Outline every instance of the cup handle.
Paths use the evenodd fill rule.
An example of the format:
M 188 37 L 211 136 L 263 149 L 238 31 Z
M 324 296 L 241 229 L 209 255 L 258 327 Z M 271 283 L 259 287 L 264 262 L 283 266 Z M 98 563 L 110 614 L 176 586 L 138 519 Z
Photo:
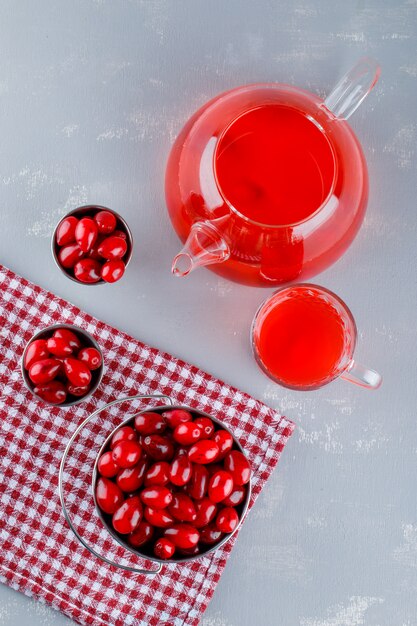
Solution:
M 377 61 L 368 57 L 363 57 L 355 64 L 351 70 L 344 75 L 324 101 L 325 107 L 337 118 L 346 120 L 351 116 L 375 85 L 380 75 L 380 67 Z
M 378 389 L 382 383 L 382 377 L 379 373 L 360 364 L 353 360 L 352 361 L 348 368 L 339 376 L 344 380 L 368 389 Z

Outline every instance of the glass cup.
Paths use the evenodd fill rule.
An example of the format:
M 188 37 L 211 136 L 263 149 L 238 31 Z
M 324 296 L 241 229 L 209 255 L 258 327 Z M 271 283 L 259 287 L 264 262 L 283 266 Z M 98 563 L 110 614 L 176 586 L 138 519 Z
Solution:
M 254 356 L 259 366 L 272 380 L 285 387 L 297 390 L 313 390 L 327 384 L 338 377 L 368 389 L 377 389 L 383 381 L 380 374 L 356 362 L 353 357 L 357 338 L 357 328 L 351 312 L 345 303 L 331 291 L 319 286 L 305 283 L 279 289 L 259 307 L 252 324 L 251 333 L 251 340 Z

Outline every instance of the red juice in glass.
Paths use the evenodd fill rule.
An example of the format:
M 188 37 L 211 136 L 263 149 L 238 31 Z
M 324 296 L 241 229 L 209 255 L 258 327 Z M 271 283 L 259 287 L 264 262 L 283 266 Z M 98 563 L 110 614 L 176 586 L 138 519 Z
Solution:
M 280 384 L 293 389 L 306 390 L 318 388 L 339 376 L 367 388 L 377 388 L 381 382 L 379 374 L 354 362 L 353 356 L 356 340 L 356 326 L 350 310 L 335 294 L 323 288 L 308 284 L 300 284 L 277 292 L 260 307 L 255 317 L 252 328 L 252 345 L 257 362 L 267 375 Z

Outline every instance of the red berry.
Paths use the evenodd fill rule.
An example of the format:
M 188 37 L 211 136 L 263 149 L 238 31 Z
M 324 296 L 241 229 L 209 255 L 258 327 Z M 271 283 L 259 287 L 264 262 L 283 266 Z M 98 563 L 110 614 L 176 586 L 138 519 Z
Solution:
M 128 543 L 132 546 L 137 548 L 141 546 L 147 542 L 151 539 L 154 533 L 154 529 L 152 525 L 145 521 L 141 521 L 137 527 L 128 537 Z
M 78 219 L 74 216 L 68 216 L 63 219 L 59 224 L 57 228 L 56 235 L 56 241 L 59 246 L 64 246 L 75 241 L 75 230 L 78 223 Z
M 142 457 L 137 464 L 132 467 L 120 470 L 117 476 L 116 481 L 118 485 L 122 490 L 122 491 L 130 493 L 135 491 L 142 486 L 147 466 L 147 460 Z
M 201 439 L 209 438 L 213 435 L 214 431 L 214 426 L 213 421 L 209 418 L 204 416 L 200 416 L 194 420 L 194 424 L 198 425 L 202 432 Z
M 65 339 L 57 337 L 50 337 L 47 341 L 47 347 L 50 353 L 51 353 L 55 356 L 63 358 L 68 356 L 72 354 L 72 348 L 69 342 Z
M 171 491 L 167 487 L 163 486 L 154 485 L 154 486 L 144 488 L 140 493 L 140 497 L 143 503 L 147 506 L 157 509 L 164 509 L 168 507 L 172 501 L 173 497 Z
M 111 438 L 110 447 L 112 450 L 116 444 L 123 440 L 137 441 L 137 437 L 135 431 L 129 426 L 123 426 L 117 430 Z
M 142 454 L 142 449 L 139 444 L 135 441 L 127 440 L 122 440 L 114 446 L 112 453 L 113 459 L 117 465 L 121 468 L 130 468 L 137 464 Z
M 210 524 L 200 530 L 200 541 L 205 544 L 209 544 L 210 545 L 216 543 L 220 540 L 222 536 L 222 532 L 218 530 L 215 524 Z
M 236 511 L 233 507 L 225 507 L 220 510 L 217 516 L 215 524 L 217 528 L 220 532 L 226 533 L 230 533 L 234 531 L 237 526 L 239 522 L 239 517 Z
M 152 435 L 149 435 L 143 438 L 142 445 L 144 449 L 149 455 L 151 457 L 157 461 L 167 461 L 171 460 L 174 454 L 174 446 L 172 442 L 167 438 L 156 434 Z
M 101 278 L 101 265 L 98 261 L 91 258 L 84 258 L 77 262 L 74 267 L 74 274 L 75 278 L 81 282 L 86 283 L 94 283 L 98 282 Z
M 244 454 L 237 450 L 233 450 L 226 455 L 224 462 L 224 466 L 227 471 L 232 475 L 233 481 L 235 485 L 241 486 L 249 482 L 251 473 L 250 466 L 248 461 Z
M 97 223 L 98 231 L 103 234 L 108 234 L 114 231 L 116 227 L 116 223 L 117 221 L 115 215 L 109 211 L 102 210 L 97 213 L 94 217 L 95 222 Z
M 244 501 L 246 494 L 246 488 L 243 486 L 235 486 L 233 490 L 228 497 L 225 498 L 221 503 L 228 506 L 236 507 Z
M 186 446 L 194 443 L 201 439 L 202 435 L 202 429 L 197 425 L 193 422 L 187 422 L 185 423 L 180 423 L 175 429 L 173 433 L 173 437 L 178 443 Z
M 214 518 L 216 514 L 218 509 L 216 505 L 209 498 L 205 498 L 195 504 L 197 514 L 196 518 L 193 523 L 196 528 L 204 527 L 210 523 Z
M 202 464 L 208 464 L 215 460 L 219 452 L 219 447 L 215 442 L 208 440 L 202 440 L 196 442 L 190 449 L 188 454 L 190 459 L 193 463 Z
M 49 352 L 47 348 L 47 341 L 43 339 L 37 339 L 29 344 L 25 354 L 24 363 L 24 368 L 29 369 L 32 364 L 37 361 L 43 360 L 49 356 Z
M 84 386 L 76 386 L 69 382 L 68 382 L 66 386 L 68 393 L 77 397 L 82 397 L 86 395 L 89 391 L 90 389 L 90 385 Z
M 191 478 L 192 474 L 192 465 L 189 459 L 187 454 L 180 454 L 173 460 L 171 465 L 170 472 L 170 479 L 173 484 L 177 486 L 182 486 L 189 482 Z
M 188 549 L 192 548 L 197 545 L 200 537 L 198 530 L 194 526 L 187 524 L 178 524 L 166 529 L 163 535 L 170 540 L 177 547 L 183 549 Z
M 162 486 L 166 485 L 169 481 L 170 477 L 170 464 L 164 461 L 159 461 L 150 466 L 146 473 L 144 482 L 146 486 L 158 485 Z
M 138 527 L 143 515 L 143 509 L 142 504 L 138 496 L 133 496 L 124 501 L 122 505 L 114 512 L 112 519 L 113 528 L 120 534 L 128 534 L 134 531 Z
M 165 560 L 170 558 L 174 555 L 175 549 L 175 545 L 169 540 L 165 538 L 160 538 L 155 542 L 154 547 L 154 553 L 157 558 Z
M 113 232 L 113 236 L 121 237 L 122 238 L 126 240 L 127 240 L 127 236 L 126 232 L 118 229 Z
M 208 491 L 209 497 L 211 501 L 217 503 L 222 501 L 230 495 L 233 489 L 233 481 L 232 477 L 227 471 L 221 470 L 212 475 L 210 479 Z
M 222 460 L 231 449 L 232 451 L 233 443 L 233 438 L 231 434 L 227 431 L 223 429 L 219 429 L 219 430 L 215 432 L 212 438 L 217 444 L 219 447 L 219 454 L 216 460 Z
M 146 520 L 155 527 L 160 528 L 166 528 L 170 526 L 175 523 L 174 518 L 164 509 L 156 509 L 152 507 L 146 507 L 144 510 L 144 515 Z
M 76 334 L 72 331 L 66 328 L 59 328 L 54 331 L 53 337 L 64 339 L 67 341 L 73 350 L 79 350 L 81 347 L 81 342 Z
M 190 497 L 183 493 L 178 492 L 178 493 L 173 494 L 173 498 L 172 502 L 168 508 L 168 512 L 177 520 L 183 522 L 194 522 L 196 518 L 197 514 L 196 509 Z
M 125 264 L 122 260 L 118 259 L 114 259 L 106 262 L 103 266 L 101 272 L 101 277 L 105 282 L 112 283 L 116 282 L 121 279 L 125 271 Z
M 35 386 L 33 390 L 36 395 L 46 402 L 57 405 L 61 404 L 66 401 L 67 394 L 64 386 L 62 382 L 55 380 L 50 381 L 50 382 L 40 385 Z
M 75 264 L 82 258 L 84 254 L 80 248 L 77 243 L 71 243 L 61 248 L 58 253 L 58 259 L 61 266 L 66 269 L 73 268 Z
M 181 409 L 172 409 L 174 410 L 169 410 L 162 413 L 162 415 L 167 423 L 172 430 L 181 423 L 189 422 L 193 420 L 191 413 L 185 410 Z
M 80 350 L 77 356 L 77 358 L 87 366 L 90 371 L 96 370 L 101 366 L 102 362 L 102 358 L 100 352 L 96 348 L 92 347 L 87 347 Z
M 100 456 L 97 466 L 98 472 L 103 476 L 110 478 L 116 476 L 120 469 L 113 459 L 111 451 L 108 451 Z
M 101 510 L 109 514 L 113 514 L 123 502 L 123 494 L 119 487 L 112 481 L 104 477 L 100 477 L 97 482 L 95 495 L 97 503 Z
M 66 375 L 68 379 L 74 386 L 79 387 L 84 387 L 89 385 L 91 381 L 91 373 L 87 366 L 83 363 L 77 359 L 69 357 L 64 360 L 64 370 Z
M 98 251 L 98 248 L 101 243 L 102 239 L 99 235 L 99 237 L 93 245 L 88 253 L 88 257 L 101 262 L 104 261 Z
M 97 238 L 98 234 L 98 227 L 96 222 L 92 219 L 88 217 L 83 217 L 77 224 L 75 230 L 75 239 L 83 253 L 88 253 L 95 242 Z
M 160 433 L 164 432 L 166 428 L 166 423 L 164 419 L 159 413 L 151 412 L 148 412 L 137 415 L 135 419 L 135 427 L 138 432 L 143 435 L 148 435 Z
M 111 236 L 104 239 L 103 240 L 98 248 L 98 251 L 101 256 L 107 260 L 120 259 L 124 256 L 127 250 L 127 244 L 126 240 L 120 237 Z
M 41 384 L 49 382 L 55 378 L 55 377 L 61 369 L 62 365 L 61 362 L 56 359 L 51 358 L 47 358 L 32 363 L 29 369 L 29 376 L 31 380 L 34 384 Z
M 206 494 L 208 489 L 209 477 L 209 473 L 207 469 L 204 465 L 199 465 L 197 464 L 192 466 L 192 475 L 190 481 L 187 485 L 187 494 L 195 500 L 202 500 Z

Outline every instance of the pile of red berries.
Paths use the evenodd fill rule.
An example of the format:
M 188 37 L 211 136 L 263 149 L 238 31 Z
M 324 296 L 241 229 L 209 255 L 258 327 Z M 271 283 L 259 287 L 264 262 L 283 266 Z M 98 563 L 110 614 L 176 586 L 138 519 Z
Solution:
M 89 284 L 98 282 L 102 280 L 111 283 L 118 281 L 123 276 L 125 269 L 125 263 L 123 259 L 128 251 L 128 237 L 123 224 L 118 220 L 113 212 L 106 210 L 98 210 L 93 216 L 93 209 L 91 215 L 83 215 L 79 219 L 74 215 L 67 216 L 61 221 L 56 230 L 55 239 L 57 259 L 63 270 L 80 282 Z
M 102 358 L 100 353 L 95 347 L 84 345 L 81 340 L 84 336 L 65 328 L 58 328 L 47 336 L 33 341 L 28 345 L 24 357 L 24 367 L 28 374 L 28 378 L 34 393 L 46 402 L 53 404 L 62 404 L 88 394 L 94 382 L 94 375 L 102 367 Z
M 232 435 L 208 417 L 194 416 L 187 410 L 173 409 L 161 413 L 151 412 L 139 414 L 131 423 L 118 429 L 111 439 L 108 449 L 100 456 L 97 466 L 99 476 L 95 489 L 96 502 L 105 515 L 104 519 L 124 541 L 144 555 L 155 556 L 160 559 L 169 559 L 174 556 L 187 557 L 205 552 L 235 530 L 239 522 L 239 505 L 245 502 L 251 473 L 248 461 L 234 443 Z

